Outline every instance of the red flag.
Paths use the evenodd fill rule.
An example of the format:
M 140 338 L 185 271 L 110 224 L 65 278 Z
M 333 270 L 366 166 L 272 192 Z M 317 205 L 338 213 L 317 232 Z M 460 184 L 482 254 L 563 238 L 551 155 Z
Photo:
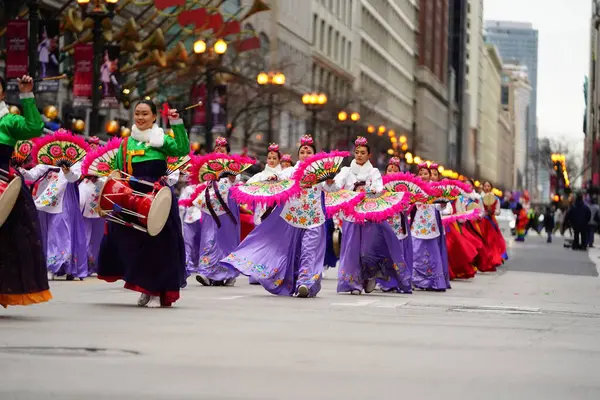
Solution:
M 14 78 L 21 77 L 28 73 L 28 20 L 13 20 L 8 22 L 6 32 L 6 78 Z
M 241 26 L 239 21 L 235 20 L 230 21 L 226 22 L 223 28 L 218 34 L 219 37 L 225 37 L 225 36 L 238 34 L 241 30 Z
M 93 61 L 93 44 L 77 44 L 74 50 L 74 73 L 73 96 L 78 97 L 91 97 L 92 93 L 92 83 L 93 73 L 92 69 Z
M 222 29 L 223 23 L 223 18 L 221 14 L 217 12 L 217 13 L 210 14 L 209 19 L 209 23 L 208 27 L 212 29 L 214 31 L 212 32 L 217 32 Z
M 178 21 L 181 26 L 193 25 L 197 28 L 200 28 L 206 26 L 208 19 L 208 14 L 206 8 L 200 8 L 198 9 L 190 10 L 181 12 L 178 16 Z
M 155 7 L 158 9 L 162 10 L 169 7 L 180 6 L 184 6 L 186 1 L 187 0 L 155 0 Z
M 238 52 L 242 52 L 246 51 L 260 48 L 260 39 L 257 37 L 253 37 L 239 41 L 234 42 L 235 47 Z

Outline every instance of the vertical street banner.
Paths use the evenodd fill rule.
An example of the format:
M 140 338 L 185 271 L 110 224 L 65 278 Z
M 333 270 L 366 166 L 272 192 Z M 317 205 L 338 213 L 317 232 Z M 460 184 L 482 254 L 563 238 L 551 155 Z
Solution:
M 6 65 L 5 78 L 8 79 L 21 77 L 28 73 L 28 20 L 13 20 L 8 22 L 5 36 L 6 40 Z
M 122 79 L 119 66 L 120 60 L 120 46 L 109 45 L 104 47 L 100 67 L 100 82 L 102 86 L 102 98 L 100 106 L 103 108 L 119 108 L 119 103 L 117 98 L 120 94 L 122 89 Z
M 93 73 L 92 69 L 93 63 L 93 44 L 77 44 L 74 50 L 74 77 L 73 86 L 74 106 L 87 106 L 91 104 L 92 84 Z
M 227 120 L 227 85 L 217 85 L 214 90 L 212 98 L 212 104 L 211 109 L 213 116 L 213 132 L 220 134 L 224 134 L 226 132 Z
M 204 126 L 206 123 L 206 84 L 197 84 L 192 87 L 191 98 L 192 102 L 196 104 L 202 101 L 202 105 L 194 108 L 193 110 L 192 123 L 193 125 L 197 125 Z
M 60 33 L 58 20 L 45 20 L 39 22 L 39 32 L 37 49 L 36 53 L 38 58 L 38 77 L 41 79 L 59 75 L 59 39 Z M 53 81 L 42 81 L 37 84 L 36 90 L 40 92 L 55 92 L 59 90 L 60 80 Z

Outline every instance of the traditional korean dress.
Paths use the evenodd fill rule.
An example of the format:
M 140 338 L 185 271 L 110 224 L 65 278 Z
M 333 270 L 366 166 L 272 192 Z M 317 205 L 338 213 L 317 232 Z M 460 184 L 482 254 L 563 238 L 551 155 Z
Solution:
M 393 274 L 389 274 L 382 278 L 378 278 L 377 282 L 383 291 L 405 291 L 400 289 L 408 287 L 412 287 L 413 263 L 413 254 L 412 241 L 408 219 L 405 213 L 399 213 L 385 221 L 389 224 L 401 246 L 404 258 L 404 263 L 406 268 L 399 278 Z M 407 289 L 406 293 L 411 293 Z
M 89 276 L 88 263 L 87 241 L 83 218 L 80 208 L 79 190 L 77 182 L 81 176 L 81 163 L 78 162 L 71 167 L 68 173 L 64 173 L 61 168 L 40 164 L 28 171 L 22 170 L 23 175 L 26 180 L 34 181 L 39 180 L 39 184 L 36 194 L 35 203 L 38 210 L 41 229 L 41 236 L 45 251 L 48 271 L 55 276 L 67 275 L 68 278 L 78 278 L 82 279 Z
M 446 245 L 440 214 L 435 204 L 417 204 L 411 214 L 411 231 L 413 251 L 413 285 L 418 288 L 427 290 L 444 291 L 450 288 L 449 283 L 449 276 Z
M 240 217 L 239 206 L 228 193 L 233 184 L 227 177 L 219 180 L 214 186 L 210 184 L 194 202 L 203 212 L 200 237 L 199 274 L 218 284 L 225 284 L 232 285 L 239 274 L 236 269 L 223 267 L 219 261 L 232 252 L 240 243 Z
M 294 296 L 303 287 L 307 288 L 307 297 L 315 297 L 320 290 L 325 252 L 325 221 L 323 183 L 307 188 L 303 188 L 300 195 L 290 199 L 282 206 L 276 207 L 270 216 L 251 232 L 245 240 L 230 254 L 222 260 L 221 265 L 238 271 L 245 275 L 253 277 L 270 293 L 283 296 Z M 296 168 L 287 168 L 279 175 L 279 179 L 286 179 L 292 176 Z
M 496 196 L 494 204 L 488 206 L 484 206 L 485 210 L 484 216 L 481 222 L 481 227 L 482 233 L 486 240 L 490 245 L 492 249 L 492 264 L 496 267 L 501 265 L 507 257 L 506 250 L 506 244 L 496 219 L 496 215 L 500 215 L 500 200 Z
M 99 260 L 98 277 L 110 283 L 122 278 L 125 282 L 125 288 L 151 296 L 159 297 L 162 306 L 169 306 L 180 298 L 180 287 L 185 286 L 186 273 L 185 260 L 185 248 L 178 210 L 178 203 L 174 194 L 168 219 L 162 231 L 155 236 L 116 223 L 108 222 L 108 228 L 101 245 Z M 132 129 L 132 135 L 124 140 L 117 154 L 115 168 L 124 171 L 137 178 L 151 182 L 161 181 L 167 170 L 166 158 L 170 156 L 186 156 L 189 151 L 189 139 L 182 120 L 175 120 L 170 122 L 175 137 L 167 136 L 156 124 L 151 129 L 140 131 L 135 125 Z M 133 189 L 142 192 L 148 192 L 152 189 L 142 184 L 130 182 Z
M 186 270 L 188 276 L 193 273 L 199 273 L 200 242 L 202 214 L 200 208 L 193 206 L 183 207 L 182 219 L 183 225 L 183 235 L 185 244 L 186 260 Z M 198 185 L 189 185 L 183 189 L 180 196 L 180 200 L 188 200 L 196 189 Z
M 468 279 L 474 277 L 477 271 L 474 265 L 475 260 L 478 254 L 481 240 L 476 240 L 473 236 L 462 223 L 455 221 L 445 227 L 445 232 L 446 244 L 448 252 L 448 258 L 450 279 Z M 456 211 L 456 206 L 453 206 L 451 210 L 452 212 Z M 453 203 L 455 204 L 461 200 L 457 200 Z
M 409 293 L 412 291 L 410 269 L 406 262 L 404 250 L 393 229 L 387 222 L 377 223 L 367 222 L 363 224 L 355 223 L 351 216 L 343 216 L 341 253 L 340 251 L 340 267 L 338 273 L 338 292 L 366 291 L 370 292 L 375 288 L 378 278 L 389 282 L 393 281 L 397 283 L 396 290 Z M 372 192 L 380 192 L 384 189 L 380 171 L 373 167 L 369 161 L 360 167 L 354 159 L 349 167 L 344 167 L 335 178 L 335 187 L 348 190 L 356 190 L 361 186 Z
M 41 239 L 37 211 L 31 194 L 23 181 L 19 196 L 10 214 L 0 229 L 0 305 L 4 307 L 11 305 L 28 305 L 48 301 L 52 298 L 47 279 L 46 260 Z M 23 93 L 21 97 L 23 108 L 23 116 L 10 114 L 5 103 L 0 101 L 0 168 L 9 171 L 9 163 L 17 140 L 31 139 L 41 135 L 44 123 L 38 110 L 32 93 Z
M 471 242 L 477 246 L 478 254 L 474 261 L 474 263 L 478 270 L 482 272 L 492 272 L 496 270 L 493 261 L 494 253 L 490 243 L 488 243 L 488 239 L 483 235 L 481 221 L 477 220 L 465 223 L 467 232 L 462 232 L 472 238 Z M 461 196 L 456 204 L 457 212 L 463 212 L 469 210 L 475 204 L 477 208 L 484 210 L 481 196 L 477 193 L 474 192 L 469 194 Z
M 107 178 L 90 178 L 86 177 L 79 183 L 80 209 L 83 216 L 83 226 L 85 230 L 87 253 L 88 270 L 90 274 L 97 272 L 97 261 L 100 249 L 100 245 L 105 232 L 105 220 L 99 215 L 97 210 L 100 192 Z

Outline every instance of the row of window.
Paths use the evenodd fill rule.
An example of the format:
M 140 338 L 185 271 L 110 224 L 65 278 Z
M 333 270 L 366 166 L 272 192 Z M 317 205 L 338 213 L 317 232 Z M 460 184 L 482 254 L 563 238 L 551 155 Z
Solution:
M 313 14 L 313 37 L 312 44 L 321 52 L 344 68 L 349 69 L 351 65 L 352 42 L 333 27 L 326 24 L 325 20 L 319 18 L 317 14 Z
M 337 19 L 341 21 L 348 26 L 352 26 L 352 16 L 353 0 L 321 0 L 322 5 L 328 9 Z
M 368 96 L 367 101 L 376 109 L 381 109 L 403 121 L 406 121 L 407 124 L 411 124 L 413 119 L 412 103 L 408 104 L 405 100 L 401 99 L 391 92 L 385 87 L 381 85 L 364 72 L 361 72 L 360 80 L 362 92 Z
M 321 67 L 313 63 L 312 71 L 313 83 L 312 87 L 316 88 L 328 94 L 332 100 L 340 101 L 348 99 L 348 96 L 351 90 L 351 83 L 348 81 L 342 78 L 330 70 Z

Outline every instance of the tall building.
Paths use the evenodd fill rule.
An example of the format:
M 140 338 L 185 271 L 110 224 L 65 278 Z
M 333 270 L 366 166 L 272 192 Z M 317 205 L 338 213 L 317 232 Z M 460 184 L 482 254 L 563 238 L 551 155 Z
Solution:
M 526 174 L 527 187 L 533 188 L 534 184 L 534 171 L 532 158 L 537 152 L 537 85 L 538 63 L 538 31 L 534 29 L 531 23 L 504 21 L 485 21 L 484 27 L 486 41 L 497 46 L 505 63 L 519 65 L 523 65 L 527 67 L 528 79 L 532 89 L 530 106 L 527 117 L 527 146 L 526 155 L 527 161 L 526 172 L 531 172 Z
M 508 110 L 500 109 L 498 117 L 498 139 L 497 162 L 496 166 L 497 172 L 497 177 L 494 185 L 504 190 L 511 190 L 515 187 L 514 180 L 515 172 L 514 157 L 515 153 L 514 146 L 514 124 L 508 111 Z
M 449 126 L 448 57 L 448 0 L 421 0 L 419 4 L 419 28 L 418 45 L 419 49 L 417 69 L 416 106 L 416 119 L 415 123 L 417 143 L 413 144 L 413 150 L 423 158 L 433 160 L 447 166 Z
M 466 54 L 466 74 L 465 89 L 467 93 L 469 104 L 469 120 L 467 140 L 463 152 L 463 158 L 465 159 L 464 172 L 471 174 L 480 175 L 480 171 L 482 159 L 481 139 L 481 123 L 480 118 L 482 110 L 483 73 L 485 53 L 485 49 L 483 37 L 483 0 L 467 0 L 466 23 L 466 45 L 467 49 Z
M 501 109 L 501 85 L 502 61 L 495 45 L 486 44 L 483 59 L 483 64 L 481 92 L 480 121 L 480 128 L 477 145 L 478 150 L 477 154 L 479 171 L 478 176 L 490 180 L 495 184 L 498 180 L 499 171 L 497 167 L 497 160 L 499 156 L 499 136 L 498 125 L 499 113 Z

